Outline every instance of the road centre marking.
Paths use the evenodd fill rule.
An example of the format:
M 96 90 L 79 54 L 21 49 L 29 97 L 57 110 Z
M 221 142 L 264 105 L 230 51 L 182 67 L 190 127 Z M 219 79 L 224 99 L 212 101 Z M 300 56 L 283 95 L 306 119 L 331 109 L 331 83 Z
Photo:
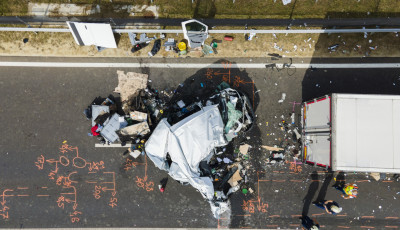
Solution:
M 0 66 L 7 67 L 29 67 L 74 68 L 175 68 L 197 69 L 210 68 L 226 68 L 226 64 L 220 63 L 111 63 L 71 62 L 0 62 Z M 271 68 L 265 66 L 276 64 L 277 69 L 286 66 L 285 68 L 294 68 L 305 69 L 309 68 L 342 69 L 351 69 L 374 68 L 400 68 L 400 63 L 317 63 L 313 64 L 307 63 L 294 63 L 290 65 L 286 63 L 232 63 L 231 68 L 252 69 L 256 69 Z

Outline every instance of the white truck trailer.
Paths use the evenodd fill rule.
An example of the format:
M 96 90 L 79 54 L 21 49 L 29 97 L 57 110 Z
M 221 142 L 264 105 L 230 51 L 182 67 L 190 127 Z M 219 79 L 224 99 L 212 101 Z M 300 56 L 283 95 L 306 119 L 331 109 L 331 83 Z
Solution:
M 332 94 L 302 103 L 302 148 L 303 160 L 308 163 L 330 168 L 334 171 L 367 172 L 394 173 L 400 173 L 400 96 L 396 95 L 371 95 L 349 94 Z

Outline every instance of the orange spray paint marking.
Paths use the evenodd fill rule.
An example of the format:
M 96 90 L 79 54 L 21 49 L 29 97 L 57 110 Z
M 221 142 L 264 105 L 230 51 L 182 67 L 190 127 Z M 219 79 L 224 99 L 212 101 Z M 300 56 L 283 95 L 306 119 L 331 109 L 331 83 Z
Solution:
M 71 220 L 72 223 L 79 222 L 80 220 L 80 218 L 76 216 L 80 215 L 78 214 L 82 214 L 82 212 L 76 211 L 75 211 L 74 212 L 70 214 Z
M 43 169 L 45 160 L 43 155 L 39 156 L 41 157 L 37 157 L 37 161 L 35 162 L 35 166 L 37 166 L 39 170 L 42 170 Z
M 89 167 L 89 169 L 88 167 L 89 171 L 98 171 L 102 169 L 105 169 L 104 162 L 102 161 L 98 162 L 96 162 L 88 163 Z
M 297 173 L 301 173 L 302 171 L 302 167 L 300 165 L 296 165 L 298 164 L 294 161 L 295 162 L 290 162 L 290 164 L 289 168 L 292 172 Z
M 99 171 L 105 169 L 105 165 L 104 161 L 89 161 L 81 156 L 80 156 L 78 147 L 72 146 L 67 144 L 65 140 L 59 149 L 59 156 L 52 159 L 46 159 L 42 154 L 35 163 L 39 170 L 43 169 L 44 164 L 48 164 L 52 167 L 48 175 L 50 180 L 54 180 L 56 185 L 61 187 L 65 190 L 59 194 L 56 202 L 58 207 L 71 210 L 70 217 L 71 222 L 75 223 L 80 221 L 82 212 L 78 211 L 78 202 L 77 204 L 78 193 L 76 185 L 80 183 L 79 181 L 74 181 L 74 175 L 80 173 L 88 174 L 96 176 Z M 102 172 L 105 174 L 112 175 L 112 181 L 105 182 L 95 177 L 84 181 L 89 184 L 96 184 L 94 196 L 95 199 L 100 199 L 100 195 L 104 192 L 110 191 L 112 196 L 109 199 L 109 204 L 112 208 L 117 206 L 116 189 L 115 172 Z M 41 194 L 36 197 L 48 197 L 51 195 Z M 64 171 L 73 172 L 65 174 Z M 70 170 L 71 168 L 77 170 L 79 171 Z M 20 196 L 28 196 L 26 195 L 17 195 Z M 44 189 L 48 187 L 40 187 Z M 66 170 L 62 169 L 66 168 Z
M 69 163 L 70 163 L 68 158 L 64 156 L 60 156 L 59 159 L 59 163 L 64 166 L 64 167 L 69 165 Z
M 101 198 L 100 194 L 102 190 L 101 191 L 101 186 L 95 186 L 95 191 L 93 195 L 94 195 L 95 199 L 100 199 Z
M 360 218 L 365 219 L 372 219 L 376 217 L 374 216 L 363 216 Z
M 262 202 L 260 197 L 258 195 L 258 197 L 257 201 L 253 200 L 249 200 L 247 201 L 243 200 L 242 208 L 244 212 L 245 211 L 246 211 L 250 213 L 254 213 L 256 209 L 259 212 L 265 213 L 267 212 L 268 204 Z
M 61 193 L 59 194 L 66 198 L 63 200 L 67 203 L 71 204 L 72 202 L 73 206 L 72 206 L 75 211 L 78 205 L 77 202 L 77 195 L 76 188 L 73 186 L 63 186 L 63 188 L 72 189 L 72 191 L 70 192 Z M 72 199 L 68 198 L 67 199 L 67 195 L 69 197 L 73 197 Z
M 5 189 L 4 191 L 3 189 L 2 195 L 0 195 L 1 198 L 2 196 L 2 199 L 0 203 L 2 207 L 0 210 L 0 216 L 2 216 L 4 220 L 5 219 L 9 219 L 9 212 L 8 214 L 9 207 L 5 205 L 7 203 L 6 198 L 7 197 L 15 196 L 10 194 L 8 195 L 7 196 L 6 192 L 10 192 L 14 191 L 10 189 Z
M 64 196 L 60 196 L 60 198 L 59 196 L 57 201 L 58 207 L 59 207 L 63 209 L 64 209 L 65 203 L 64 205 L 65 199 L 65 197 Z

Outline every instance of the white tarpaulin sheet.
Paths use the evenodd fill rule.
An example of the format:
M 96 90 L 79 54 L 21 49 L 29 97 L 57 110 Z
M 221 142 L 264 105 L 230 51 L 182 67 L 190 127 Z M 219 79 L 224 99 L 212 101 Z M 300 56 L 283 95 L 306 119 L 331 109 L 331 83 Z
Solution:
M 93 23 L 73 22 L 67 21 L 68 26 L 77 44 L 83 46 L 88 46 L 93 45 L 106 48 L 117 48 L 115 38 L 110 24 L 102 23 Z
M 174 179 L 183 182 L 187 182 L 200 191 L 208 200 L 212 200 L 214 195 L 214 190 L 212 182 L 209 177 L 200 177 L 199 163 L 204 160 L 208 160 L 214 153 L 214 148 L 228 144 L 224 137 L 224 125 L 217 105 L 203 107 L 201 111 L 195 113 L 172 126 L 168 125 L 167 119 L 162 119 L 144 146 L 148 156 L 155 164 L 159 168 L 168 171 L 170 176 Z M 172 161 L 170 167 L 167 162 L 167 153 L 169 154 Z
M 333 127 L 332 132 L 333 145 L 332 164 L 334 170 L 369 172 L 400 173 L 400 96 L 384 95 L 370 95 L 332 94 L 332 101 L 333 105 L 332 120 Z

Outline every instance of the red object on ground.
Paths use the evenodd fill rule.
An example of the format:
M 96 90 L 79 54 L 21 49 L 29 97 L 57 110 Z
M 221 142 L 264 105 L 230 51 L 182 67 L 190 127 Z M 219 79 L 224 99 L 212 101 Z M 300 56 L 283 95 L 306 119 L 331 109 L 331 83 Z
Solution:
M 230 36 L 226 36 L 225 35 L 224 40 L 229 41 L 233 41 L 234 37 Z
M 98 129 L 98 125 L 96 125 L 92 127 L 91 130 L 93 136 L 99 136 L 100 134 L 100 133 L 95 131 Z
M 160 189 L 161 192 L 164 192 L 164 188 L 162 186 Z

